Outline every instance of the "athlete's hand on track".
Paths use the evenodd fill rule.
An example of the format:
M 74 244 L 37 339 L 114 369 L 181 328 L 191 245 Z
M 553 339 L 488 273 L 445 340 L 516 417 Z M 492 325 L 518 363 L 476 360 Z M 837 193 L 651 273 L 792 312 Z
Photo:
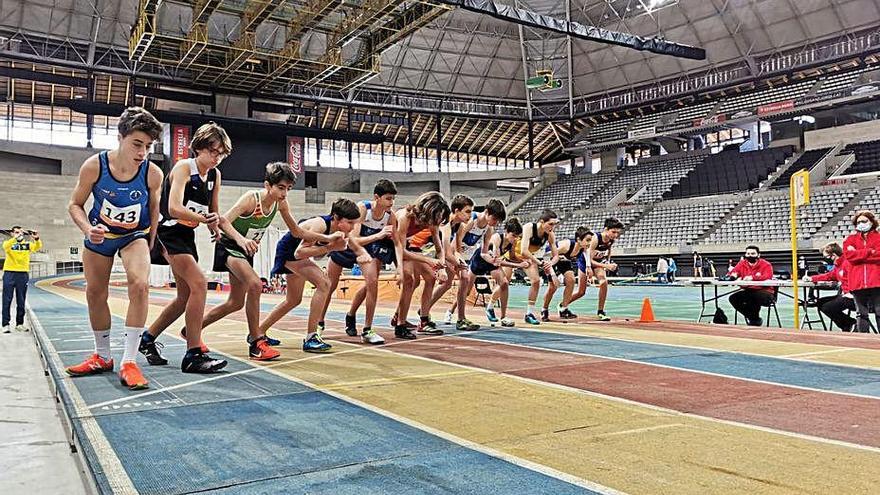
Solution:
M 249 239 L 244 239 L 243 241 L 238 243 L 241 248 L 245 250 L 246 254 L 251 257 L 255 255 L 259 248 L 259 243 L 253 240 Z
M 90 242 L 97 245 L 103 243 L 105 238 L 105 234 L 108 228 L 101 224 L 97 224 L 99 225 L 94 225 L 89 229 L 88 236 Z

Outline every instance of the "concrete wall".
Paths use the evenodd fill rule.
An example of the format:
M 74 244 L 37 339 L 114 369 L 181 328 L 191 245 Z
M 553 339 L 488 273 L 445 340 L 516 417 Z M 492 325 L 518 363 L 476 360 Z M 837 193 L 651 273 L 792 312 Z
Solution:
M 0 171 L 7 172 L 15 172 L 36 174 L 61 175 L 61 161 L 40 157 L 8 152 L 0 152 Z
M 60 171 L 61 175 L 77 175 L 82 164 L 86 159 L 101 150 L 34 143 L 17 142 L 0 140 L 0 152 L 5 152 L 34 157 L 60 162 Z
M 865 122 L 805 132 L 805 149 L 808 150 L 825 147 L 832 147 L 840 143 L 846 144 L 880 139 L 880 120 Z

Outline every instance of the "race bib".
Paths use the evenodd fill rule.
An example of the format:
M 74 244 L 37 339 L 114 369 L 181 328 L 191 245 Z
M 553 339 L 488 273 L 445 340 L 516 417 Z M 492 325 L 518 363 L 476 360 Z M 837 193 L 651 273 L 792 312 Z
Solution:
M 141 213 L 141 204 L 135 204 L 123 207 L 118 207 L 111 203 L 105 198 L 101 206 L 100 220 L 107 226 L 128 229 L 134 229 L 139 225 Z
M 190 200 L 183 206 L 187 209 L 191 211 L 200 215 L 205 216 L 209 213 L 209 206 L 201 204 L 192 200 Z M 196 228 L 200 222 L 193 222 L 186 220 L 179 220 L 178 223 L 185 226 L 192 228 Z
M 266 228 L 249 228 L 245 236 L 247 239 L 252 240 L 259 243 L 263 237 L 266 231 Z

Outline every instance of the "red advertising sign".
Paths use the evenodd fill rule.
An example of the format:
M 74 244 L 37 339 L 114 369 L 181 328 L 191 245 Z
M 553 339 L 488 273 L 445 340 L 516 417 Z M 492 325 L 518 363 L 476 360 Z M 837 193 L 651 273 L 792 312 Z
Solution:
M 291 165 L 294 172 L 298 174 L 302 173 L 304 163 L 303 162 L 303 138 L 296 136 L 287 136 L 287 162 Z
M 793 109 L 794 107 L 794 100 L 788 100 L 782 101 L 759 106 L 757 109 L 757 114 L 759 116 L 786 110 Z
M 694 127 L 698 127 L 716 124 L 720 123 L 725 122 L 727 117 L 726 114 L 717 114 L 712 116 L 693 120 Z
M 190 157 L 190 142 L 191 130 L 190 126 L 180 125 L 172 125 L 171 136 L 171 144 L 172 164 L 174 164 L 181 160 L 186 159 Z

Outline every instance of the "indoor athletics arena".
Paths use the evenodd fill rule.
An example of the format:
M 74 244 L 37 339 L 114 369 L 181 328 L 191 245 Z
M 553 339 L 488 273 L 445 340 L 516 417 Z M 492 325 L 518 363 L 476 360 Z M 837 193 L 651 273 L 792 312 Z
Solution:
M 880 1 L 871 0 L 6 0 L 0 2 L 0 219 L 3 306 L 0 336 L 0 491 L 4 494 L 633 494 L 880 494 L 880 17 Z

